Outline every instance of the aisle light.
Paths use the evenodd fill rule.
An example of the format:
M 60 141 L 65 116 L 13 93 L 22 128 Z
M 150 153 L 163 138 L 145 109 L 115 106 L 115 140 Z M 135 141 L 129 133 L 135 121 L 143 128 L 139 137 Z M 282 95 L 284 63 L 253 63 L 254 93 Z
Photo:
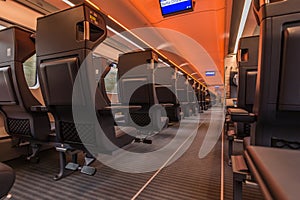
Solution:
M 245 0 L 243 9 L 241 18 L 239 26 L 238 34 L 237 35 L 235 44 L 234 53 L 237 53 L 238 45 L 240 37 L 241 38 L 245 25 L 247 18 L 250 8 L 251 4 L 251 0 Z

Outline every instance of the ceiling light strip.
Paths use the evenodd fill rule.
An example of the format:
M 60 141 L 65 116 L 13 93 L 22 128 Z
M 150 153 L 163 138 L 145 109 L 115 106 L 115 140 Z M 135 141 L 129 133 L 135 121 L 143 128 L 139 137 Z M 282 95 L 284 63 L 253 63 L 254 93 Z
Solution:
M 63 2 L 72 7 L 73 7 L 75 6 L 76 5 L 68 0 L 62 0 Z
M 125 30 L 127 31 L 135 37 L 151 48 L 151 49 L 157 53 L 166 60 L 176 67 L 189 76 L 195 80 L 197 80 L 197 79 L 190 75 L 187 71 L 183 69 L 172 61 L 170 60 L 164 55 L 149 44 L 134 33 L 131 31 L 126 27 L 118 21 L 111 16 L 109 15 L 107 15 L 108 17 L 109 18 L 124 29 Z M 204 86 L 205 87 L 206 87 L 202 82 L 198 81 L 199 83 L 200 84 Z M 128 37 L 127 39 L 129 40 Z M 87 1 L 89 0 L 85 0 Z
M 133 45 L 139 49 L 145 51 L 145 49 L 134 42 L 121 34 L 109 26 L 106 26 L 108 30 L 109 30 L 120 37 Z
M 84 0 L 94 7 L 99 10 L 101 9 L 95 4 L 89 0 Z
M 237 53 L 238 46 L 239 40 L 241 37 L 244 30 L 245 25 L 247 18 L 250 8 L 251 4 L 251 0 L 245 0 L 243 9 L 242 14 L 240 21 L 238 33 L 236 39 L 234 51 L 234 53 Z

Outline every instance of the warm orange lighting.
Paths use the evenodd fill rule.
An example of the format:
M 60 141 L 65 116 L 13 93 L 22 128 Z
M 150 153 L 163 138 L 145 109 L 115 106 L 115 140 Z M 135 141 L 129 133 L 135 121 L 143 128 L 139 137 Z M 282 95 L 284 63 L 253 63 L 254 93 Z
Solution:
M 126 27 L 111 16 L 109 15 L 107 15 L 109 19 L 110 18 L 112 20 L 124 29 L 141 41 L 148 46 L 154 51 L 166 60 L 177 68 L 179 69 L 193 79 L 203 86 L 205 87 L 205 85 L 204 84 L 200 82 L 185 70 L 183 69 L 175 63 L 167 58 L 166 56 L 157 50 L 145 41 L 131 31 Z M 87 1 L 89 0 L 85 0 Z
M 101 9 L 95 4 L 89 0 L 84 0 L 95 8 L 99 10 Z

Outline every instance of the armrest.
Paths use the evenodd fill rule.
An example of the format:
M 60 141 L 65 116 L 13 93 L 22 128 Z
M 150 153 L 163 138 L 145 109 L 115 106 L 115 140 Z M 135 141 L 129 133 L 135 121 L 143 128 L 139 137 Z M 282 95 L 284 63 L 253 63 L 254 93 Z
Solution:
M 36 106 L 31 106 L 30 109 L 32 112 L 48 112 L 48 110 L 49 112 L 48 107 L 40 105 Z
M 171 103 L 163 103 L 159 105 L 162 105 L 160 106 L 167 107 L 173 107 L 175 105 Z
M 107 106 L 103 109 L 106 110 L 121 110 L 119 111 L 127 109 L 132 110 L 138 110 L 142 108 L 142 106 L 135 105 L 131 105 L 127 106 L 120 105 L 118 106 Z
M 256 115 L 252 113 L 248 113 L 248 115 L 242 114 L 232 114 L 230 115 L 231 119 L 231 121 L 236 122 L 251 123 L 252 123 L 256 121 Z
M 228 108 L 227 111 L 229 115 L 247 115 L 250 113 L 246 110 L 241 108 Z
M 247 111 L 243 109 L 239 108 L 229 108 L 227 111 L 230 116 L 230 121 L 235 122 L 241 122 L 248 123 L 252 123 L 256 121 L 256 117 L 255 114 L 251 113 L 250 113 Z

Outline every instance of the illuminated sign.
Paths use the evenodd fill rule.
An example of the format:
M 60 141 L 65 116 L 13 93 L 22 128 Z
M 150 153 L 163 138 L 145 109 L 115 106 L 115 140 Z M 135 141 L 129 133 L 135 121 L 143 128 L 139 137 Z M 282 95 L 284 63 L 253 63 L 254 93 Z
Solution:
M 191 11 L 193 10 L 193 4 L 192 0 L 160 0 L 160 5 L 162 13 L 163 16 L 167 16 L 175 14 L 180 13 Z
M 207 76 L 215 76 L 215 71 L 206 71 L 205 74 Z

